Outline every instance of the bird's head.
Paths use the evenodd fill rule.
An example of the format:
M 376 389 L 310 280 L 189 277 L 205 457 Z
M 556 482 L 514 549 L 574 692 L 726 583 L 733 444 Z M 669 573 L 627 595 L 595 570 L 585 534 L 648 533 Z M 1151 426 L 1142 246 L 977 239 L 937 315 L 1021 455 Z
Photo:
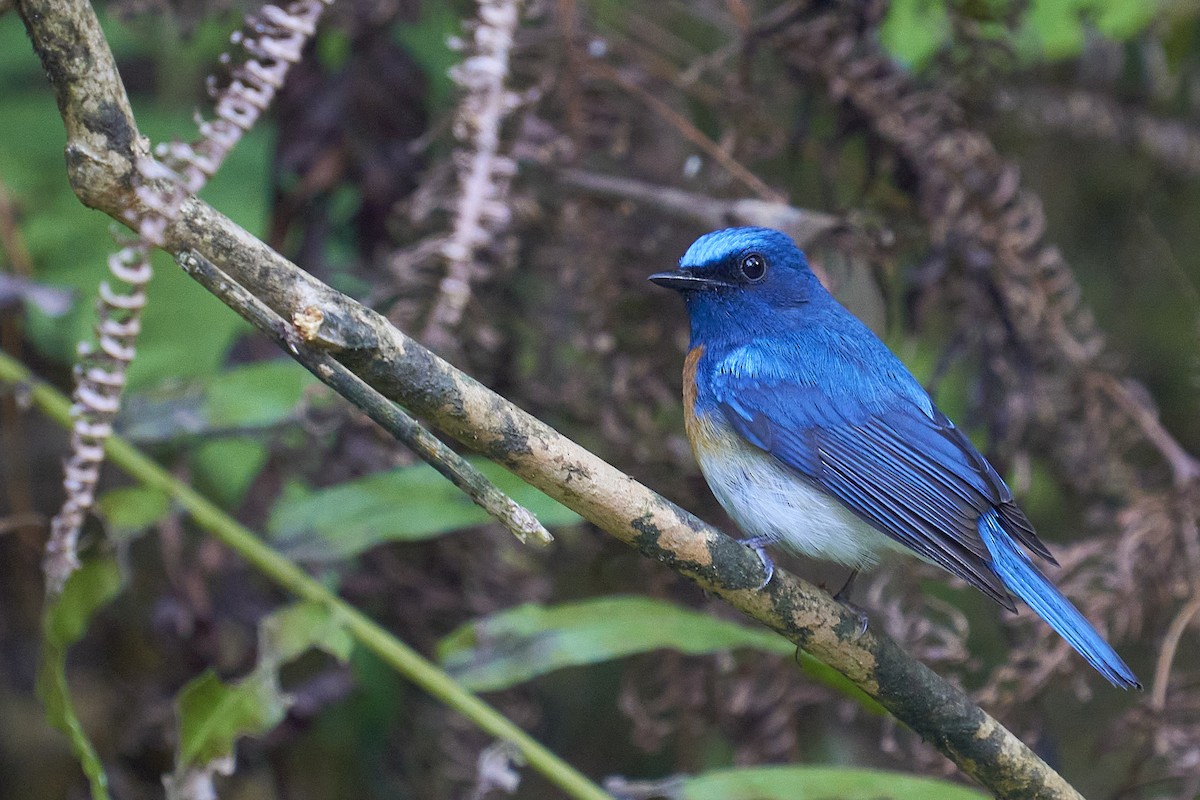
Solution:
M 654 274 L 649 279 L 658 285 L 678 291 L 684 299 L 692 320 L 693 333 L 715 333 L 714 328 L 741 328 L 772 324 L 777 312 L 809 302 L 823 292 L 804 255 L 788 236 L 774 229 L 753 227 L 739 227 L 716 231 L 698 238 L 680 259 L 679 270 Z

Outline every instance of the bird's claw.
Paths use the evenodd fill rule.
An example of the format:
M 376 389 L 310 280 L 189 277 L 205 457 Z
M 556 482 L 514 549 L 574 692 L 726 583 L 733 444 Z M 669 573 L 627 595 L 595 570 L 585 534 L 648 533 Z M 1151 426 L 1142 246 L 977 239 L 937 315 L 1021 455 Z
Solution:
M 857 617 L 858 628 L 853 638 L 857 640 L 865 634 L 869 626 L 869 619 L 865 610 L 850 600 L 850 593 L 860 570 L 855 569 L 850 574 L 843 586 L 833 595 L 833 599 Z
M 840 604 L 857 617 L 858 626 L 853 637 L 852 641 L 856 641 L 862 637 L 867 631 L 869 627 L 869 619 L 865 610 L 849 601 L 839 600 Z
M 764 577 L 760 585 L 755 588 L 762 591 L 769 584 L 773 577 L 775 569 L 775 566 L 773 561 L 766 551 L 766 546 L 773 541 L 765 537 L 750 537 L 742 540 L 743 544 L 751 549 L 758 557 L 763 567 L 764 573 Z

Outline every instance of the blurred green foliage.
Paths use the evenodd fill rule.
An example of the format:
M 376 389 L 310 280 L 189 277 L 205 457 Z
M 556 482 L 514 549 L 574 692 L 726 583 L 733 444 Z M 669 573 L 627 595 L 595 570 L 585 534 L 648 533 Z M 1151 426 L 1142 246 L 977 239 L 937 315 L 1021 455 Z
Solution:
M 892 0 L 881 30 L 882 43 L 900 61 L 916 69 L 926 66 L 938 51 L 954 44 L 954 34 L 949 14 L 951 8 L 978 23 L 980 34 L 998 41 L 1008 41 L 1019 61 L 1026 65 L 1042 61 L 1056 61 L 1079 56 L 1088 30 L 1120 42 L 1139 34 L 1161 13 L 1160 4 L 1146 0 L 1029 0 L 1028 4 L 1005 0 L 974 2 L 970 0 Z M 1011 27 L 1004 19 L 1016 12 L 1016 25 Z

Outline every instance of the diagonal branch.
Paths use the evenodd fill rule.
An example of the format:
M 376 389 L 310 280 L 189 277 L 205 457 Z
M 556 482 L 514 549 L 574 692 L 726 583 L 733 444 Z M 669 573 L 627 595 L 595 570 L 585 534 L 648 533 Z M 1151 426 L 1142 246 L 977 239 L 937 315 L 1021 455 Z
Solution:
M 310 314 L 287 323 L 241 286 L 233 282 L 205 259 L 189 251 L 179 255 L 180 266 L 199 283 L 257 328 L 272 337 L 300 363 L 322 381 L 362 410 L 374 421 L 407 446 L 472 499 L 480 507 L 503 524 L 522 543 L 548 544 L 554 539 L 532 513 L 499 490 L 477 468 L 450 449 L 406 413 L 366 384 L 344 366 L 323 352 L 309 348 L 304 339 L 319 328 L 319 320 Z
M 754 552 L 689 514 L 443 361 L 392 326 L 384 318 L 316 280 L 200 200 L 188 198 L 163 237 L 170 252 L 191 250 L 206 258 L 286 320 L 300 316 L 322 319 L 309 337 L 367 383 L 472 448 L 493 459 L 645 555 L 657 559 L 838 670 L 996 794 L 1008 798 L 1077 798 L 1079 794 L 1025 745 L 954 686 L 906 654 L 893 640 L 872 630 L 858 637 L 858 618 L 820 590 L 781 571 L 761 591 L 762 565 Z M 119 219 L 137 200 L 129 186 L 135 148 L 141 148 L 125 95 L 92 9 L 85 0 L 20 0 L 18 6 L 57 94 L 67 128 L 69 177 L 82 201 Z M 105 136 L 102 131 L 124 131 L 122 136 Z

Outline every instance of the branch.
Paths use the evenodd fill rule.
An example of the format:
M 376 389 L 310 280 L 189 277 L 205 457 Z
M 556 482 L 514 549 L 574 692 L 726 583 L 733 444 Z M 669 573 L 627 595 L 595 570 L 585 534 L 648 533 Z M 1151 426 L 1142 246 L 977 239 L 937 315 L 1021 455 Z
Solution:
M 838 670 L 997 795 L 1009 798 L 1079 798 L 1067 782 L 959 689 L 907 655 L 892 639 L 874 631 L 858 636 L 858 618 L 824 592 L 782 571 L 762 590 L 763 566 L 754 552 L 666 500 L 443 361 L 392 326 L 383 317 L 322 284 L 197 198 L 189 198 L 163 236 L 168 251 L 192 250 L 209 260 L 286 320 L 302 316 L 322 319 L 309 338 L 387 397 L 401 403 L 463 443 L 498 462 L 619 539 L 680 573 Z M 70 177 L 82 201 L 121 220 L 133 199 L 128 187 L 136 130 L 109 51 L 87 0 L 20 0 L 19 8 L 56 91 L 67 127 Z M 119 152 L 91 151 L 84 168 L 69 156 L 97 143 L 93 129 L 126 131 L 109 145 Z M 95 181 L 79 185 L 85 171 Z
M 205 259 L 190 252 L 184 252 L 178 258 L 180 266 L 199 283 L 253 325 L 276 340 L 278 344 L 314 375 L 366 413 L 369 417 L 416 453 L 484 510 L 499 521 L 522 543 L 548 544 L 554 539 L 532 512 L 517 503 L 492 484 L 481 472 L 423 428 L 418 422 L 366 384 L 344 366 L 322 352 L 310 349 L 302 340 L 319 328 L 319 321 L 311 315 L 294 320 L 294 327 L 283 320 L 242 287 L 232 281 Z
M 735 226 L 756 226 L 776 228 L 788 233 L 802 249 L 825 234 L 846 225 L 845 219 L 836 215 L 796 207 L 782 202 L 752 198 L 743 198 L 734 200 L 718 199 L 668 186 L 573 168 L 557 170 L 557 178 L 566 185 L 601 195 L 640 202 L 662 212 L 690 219 L 714 229 Z
M 1009 87 L 998 92 L 991 98 L 991 104 L 998 111 L 1010 114 L 1035 134 L 1056 133 L 1079 139 L 1092 139 L 1136 151 L 1154 161 L 1159 169 L 1192 177 L 1200 176 L 1200 133 L 1195 126 L 1176 120 L 1160 118 L 1134 107 L 1124 106 L 1111 97 L 1102 93 L 1078 90 L 1063 91 L 1040 88 Z

